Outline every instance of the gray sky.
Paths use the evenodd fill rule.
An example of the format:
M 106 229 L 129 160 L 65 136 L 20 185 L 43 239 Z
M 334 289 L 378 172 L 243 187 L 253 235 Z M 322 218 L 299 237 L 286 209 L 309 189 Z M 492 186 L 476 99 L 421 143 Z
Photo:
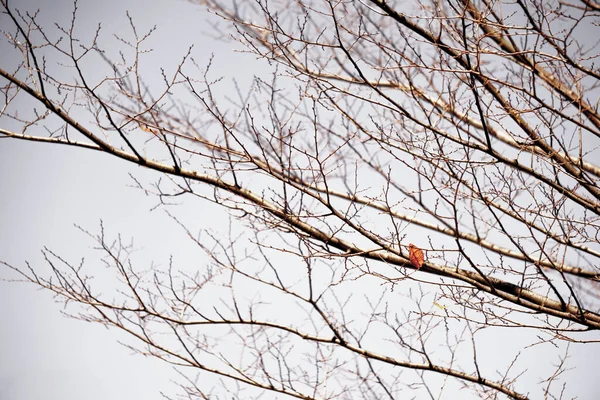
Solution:
M 165 263 L 171 253 L 182 259 L 194 254 L 186 243 L 182 233 L 163 211 L 150 211 L 157 200 L 131 187 L 130 173 L 143 180 L 153 181 L 156 177 L 143 169 L 99 153 L 87 152 L 77 149 L 6 140 L 0 140 L 0 258 L 17 266 L 23 266 L 26 259 L 35 267 L 45 267 L 40 250 L 45 246 L 75 263 L 82 257 L 93 263 L 92 243 L 73 224 L 97 233 L 101 218 L 108 232 L 135 238 L 141 263 Z M 160 390 L 173 395 L 177 388 L 170 380 L 177 377 L 168 365 L 152 358 L 132 357 L 130 351 L 117 343 L 118 339 L 128 341 L 127 337 L 117 332 L 60 316 L 62 307 L 54 302 L 51 295 L 30 285 L 0 282 L 0 400 L 61 399 L 161 399 Z M 80 5 L 80 30 L 91 33 L 96 22 L 104 22 L 104 35 L 127 31 L 126 9 L 142 30 L 157 24 L 158 30 L 152 42 L 157 62 L 175 67 L 190 44 L 195 43 L 195 55 L 205 61 L 215 52 L 215 68 L 223 75 L 244 79 L 252 71 L 238 67 L 242 56 L 231 52 L 232 45 L 214 42 L 206 35 L 212 29 L 205 22 L 203 8 L 179 1 L 101 1 L 81 0 Z M 571 356 L 582 366 L 570 379 L 581 380 L 582 398 L 592 399 L 597 390 L 590 384 L 597 375 L 600 351 L 596 345 L 592 351 L 576 346 Z M 71 0 L 38 1 L 43 21 L 68 20 L 72 9 Z M 181 211 L 204 221 L 215 213 L 207 203 L 197 207 L 186 203 Z M 18 7 L 30 10 L 36 9 L 36 1 L 21 0 Z
M 2 259 L 15 265 L 23 267 L 25 259 L 38 269 L 44 267 L 41 249 L 45 246 L 76 263 L 84 255 L 92 264 L 94 255 L 90 249 L 92 242 L 76 228 L 74 223 L 95 233 L 102 218 L 108 231 L 134 237 L 146 262 L 157 260 L 166 262 L 169 255 L 180 250 L 178 230 L 162 211 L 150 212 L 156 200 L 129 186 L 133 184 L 128 172 L 139 178 L 152 178 L 141 169 L 100 153 L 84 152 L 78 149 L 5 140 L 0 140 L 0 254 Z M 169 381 L 175 376 L 168 365 L 152 358 L 132 357 L 130 351 L 117 343 L 116 339 L 127 340 L 125 336 L 97 325 L 68 319 L 61 315 L 62 306 L 54 302 L 51 295 L 31 285 L 0 283 L 0 400 L 61 399 L 159 399 L 161 390 L 173 393 L 174 386 Z M 92 33 L 96 23 L 102 21 L 105 37 L 120 31 L 127 34 L 126 9 L 140 27 L 158 26 L 153 45 L 157 57 L 164 57 L 164 64 L 174 67 L 193 41 L 199 53 L 206 53 L 206 60 L 218 45 L 201 33 L 211 29 L 203 22 L 205 15 L 201 7 L 178 1 L 96 1 L 84 0 L 79 2 L 81 32 Z M 32 11 L 39 6 L 42 21 L 49 23 L 71 18 L 72 0 L 11 2 L 13 6 Z M 168 226 L 172 231 L 156 228 Z

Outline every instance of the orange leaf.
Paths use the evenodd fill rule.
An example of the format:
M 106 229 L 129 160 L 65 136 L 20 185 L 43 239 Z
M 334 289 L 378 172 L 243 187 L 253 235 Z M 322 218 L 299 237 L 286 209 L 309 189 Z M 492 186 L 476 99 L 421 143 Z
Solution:
M 409 243 L 409 258 L 412 264 L 418 269 L 422 266 L 424 259 L 424 254 L 422 250 L 411 243 L 410 245 Z

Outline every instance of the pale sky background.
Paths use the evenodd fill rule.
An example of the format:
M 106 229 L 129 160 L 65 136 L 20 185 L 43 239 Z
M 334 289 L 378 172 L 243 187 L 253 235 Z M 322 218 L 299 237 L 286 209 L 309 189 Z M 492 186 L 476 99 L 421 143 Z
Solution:
M 165 263 L 171 253 L 180 258 L 191 253 L 183 235 L 163 211 L 149 211 L 156 203 L 156 198 L 143 196 L 139 190 L 132 188 L 128 172 L 141 180 L 154 181 L 158 175 L 106 155 L 79 149 L 1 139 L 0 144 L 0 259 L 22 267 L 25 260 L 38 267 L 44 266 L 40 250 L 45 246 L 76 263 L 83 256 L 92 263 L 95 255 L 90 249 L 92 242 L 75 228 L 74 223 L 97 233 L 101 218 L 108 232 L 134 238 L 145 262 Z M 117 343 L 117 339 L 127 340 L 126 336 L 99 326 L 65 318 L 60 314 L 62 307 L 53 301 L 51 294 L 30 285 L 0 282 L 0 400 L 161 399 L 160 391 L 175 396 L 178 387 L 171 382 L 177 376 L 168 365 L 155 359 L 132 356 L 130 351 Z M 108 0 L 104 1 L 80 0 L 80 28 L 93 32 L 96 22 L 104 22 L 104 35 L 127 30 L 127 9 L 141 29 L 157 25 L 158 29 L 152 42 L 157 61 L 174 68 L 190 44 L 195 44 L 195 57 L 206 61 L 211 53 L 215 54 L 215 69 L 225 76 L 243 79 L 252 73 L 245 61 L 253 59 L 232 52 L 233 45 L 213 41 L 205 34 L 212 29 L 206 22 L 207 15 L 203 8 L 181 1 Z M 598 347 L 575 346 L 572 355 L 579 367 L 571 378 L 580 382 L 581 399 L 594 399 L 597 392 L 595 388 L 600 356 Z M 69 20 L 72 10 L 72 0 L 40 1 L 11 1 L 12 6 L 30 10 L 40 7 L 43 21 Z M 181 211 L 199 220 L 220 217 L 205 203 L 185 204 Z
M 35 267 L 44 267 L 41 249 L 46 246 L 76 263 L 83 256 L 92 263 L 97 254 L 90 250 L 92 242 L 76 228 L 74 223 L 97 234 L 101 218 L 108 232 L 134 238 L 146 262 L 166 262 L 170 254 L 181 255 L 182 246 L 187 244 L 181 233 L 163 211 L 149 212 L 156 203 L 156 198 L 143 196 L 139 190 L 133 188 L 128 172 L 141 179 L 155 180 L 157 176 L 135 166 L 103 154 L 70 148 L 0 139 L 0 258 L 17 266 L 23 266 L 26 259 Z M 162 399 L 160 391 L 174 395 L 177 387 L 170 382 L 176 376 L 169 365 L 156 359 L 130 355 L 131 351 L 116 342 L 128 337 L 98 325 L 65 318 L 60 314 L 62 306 L 54 302 L 51 294 L 31 285 L 0 282 L 0 400 L 74 399 Z M 195 57 L 206 62 L 212 53 L 219 53 L 214 65 L 224 74 L 239 75 L 235 55 L 230 54 L 232 46 L 213 41 L 206 34 L 212 28 L 205 22 L 207 15 L 203 8 L 183 1 L 111 0 L 103 1 L 81 0 L 79 4 L 79 26 L 82 33 L 92 33 L 97 23 L 102 22 L 105 37 L 119 32 L 129 36 L 127 10 L 142 31 L 158 26 L 152 45 L 156 58 L 165 66 L 175 68 L 191 43 L 195 45 Z M 54 21 L 69 21 L 73 8 L 72 0 L 38 1 L 11 1 L 11 6 L 31 11 L 39 7 L 41 20 L 48 26 Z M 197 218 L 205 219 L 215 212 L 203 212 L 204 205 L 190 208 Z

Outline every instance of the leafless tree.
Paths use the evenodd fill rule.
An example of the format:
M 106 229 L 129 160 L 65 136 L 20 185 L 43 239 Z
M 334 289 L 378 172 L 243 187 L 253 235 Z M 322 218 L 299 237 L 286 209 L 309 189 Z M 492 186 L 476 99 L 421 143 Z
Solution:
M 128 242 L 104 232 L 90 233 L 114 282 L 111 287 L 94 285 L 93 272 L 47 249 L 43 251 L 51 272 L 3 263 L 29 281 L 83 307 L 77 316 L 126 331 L 138 340 L 137 350 L 186 368 L 185 396 L 192 398 L 245 398 L 286 395 L 303 399 L 490 398 L 562 398 L 577 395 L 564 376 L 570 346 L 592 346 L 600 341 L 600 185 L 599 39 L 600 5 L 592 0 L 555 1 L 457 0 L 443 1 L 349 0 L 195 1 L 221 18 L 214 31 L 223 41 L 235 40 L 264 65 L 248 90 L 224 96 L 225 79 L 188 53 L 173 73 L 162 72 L 162 87 L 144 77 L 141 57 L 151 32 L 139 32 L 132 18 L 130 38 L 120 38 L 120 54 L 102 47 L 100 29 L 89 43 L 76 37 L 77 3 L 70 26 L 42 27 L 34 15 L 1 0 L 6 22 L 2 39 L 13 51 L 1 58 L 3 106 L 0 133 L 5 138 L 64 145 L 103 152 L 157 172 L 156 184 L 138 183 L 168 210 L 174 196 L 215 203 L 230 210 L 229 235 L 192 231 L 183 218 L 172 218 L 206 256 L 201 267 L 174 262 L 165 270 L 144 270 L 136 265 Z M 536 363 L 531 358 L 540 349 L 553 353 L 555 364 Z M 222 377 L 221 386 L 204 385 L 204 374 Z M 495 346 L 510 350 L 507 358 L 496 358 Z M 504 343 L 515 335 L 529 345 Z

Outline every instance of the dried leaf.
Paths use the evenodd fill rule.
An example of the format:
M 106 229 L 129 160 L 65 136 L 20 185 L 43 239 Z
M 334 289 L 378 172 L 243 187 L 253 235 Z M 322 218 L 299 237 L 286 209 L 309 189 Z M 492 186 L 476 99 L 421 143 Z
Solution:
M 146 132 L 156 134 L 156 130 L 153 128 L 144 123 L 142 123 L 138 121 L 138 125 L 140 129 Z
M 422 266 L 424 259 L 424 254 L 422 250 L 411 243 L 410 245 L 409 243 L 409 258 L 412 264 L 418 269 Z

